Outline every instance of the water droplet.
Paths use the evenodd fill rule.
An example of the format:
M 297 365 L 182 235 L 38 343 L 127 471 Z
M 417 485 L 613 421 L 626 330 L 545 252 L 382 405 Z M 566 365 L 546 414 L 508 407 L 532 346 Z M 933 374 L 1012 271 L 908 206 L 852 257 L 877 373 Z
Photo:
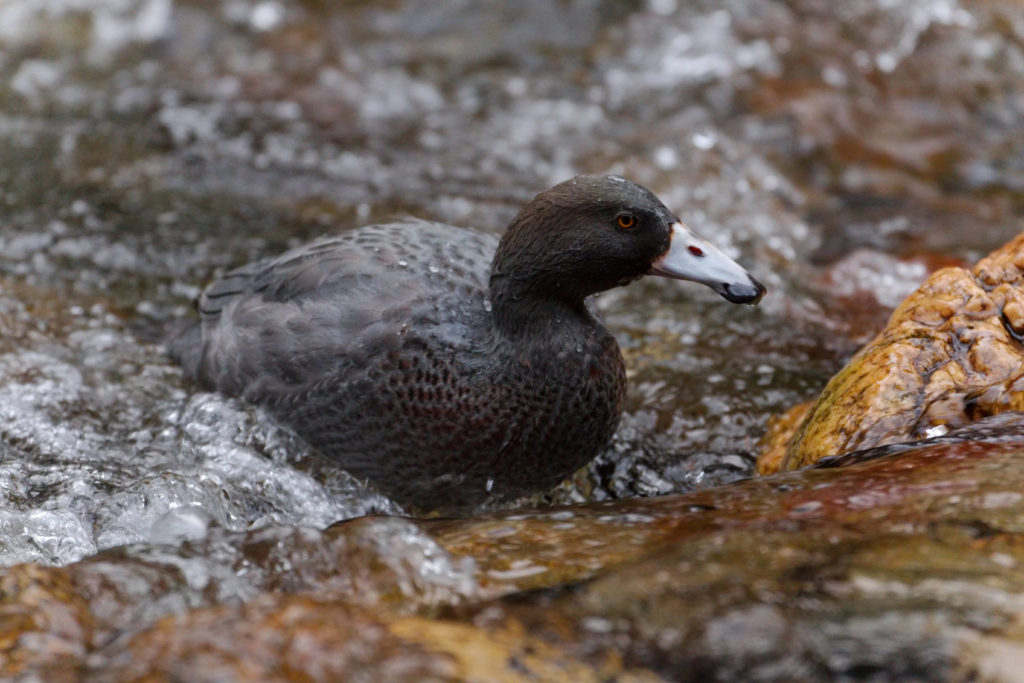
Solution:
M 676 0 L 650 0 L 649 5 L 650 9 L 655 13 L 662 16 L 668 16 L 675 13 L 678 5 Z
M 656 149 L 653 156 L 655 164 L 662 170 L 666 170 L 671 169 L 677 166 L 679 161 L 677 153 L 675 149 L 664 144 Z
M 892 72 L 898 65 L 900 61 L 898 55 L 891 52 L 884 52 L 876 56 L 875 61 L 879 70 L 886 73 Z
M 808 501 L 794 507 L 790 510 L 790 514 L 795 515 L 800 515 L 809 514 L 817 511 L 822 507 L 822 503 L 819 501 Z
M 691 138 L 692 144 L 699 149 L 706 150 L 711 149 L 717 142 L 717 136 L 712 132 L 707 131 L 703 132 L 694 133 Z
M 284 8 L 276 2 L 269 0 L 260 3 L 255 6 L 250 17 L 250 23 L 253 28 L 258 31 L 270 31 L 280 24 L 284 17 Z

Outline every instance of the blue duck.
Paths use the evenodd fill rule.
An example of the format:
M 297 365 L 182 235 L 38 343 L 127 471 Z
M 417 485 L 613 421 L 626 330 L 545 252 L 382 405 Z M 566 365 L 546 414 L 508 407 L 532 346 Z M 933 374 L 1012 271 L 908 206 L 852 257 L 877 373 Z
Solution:
M 520 211 L 500 240 L 491 234 L 444 224 L 414 220 L 363 227 L 233 270 L 207 287 L 196 301 L 199 319 L 168 341 L 169 354 L 202 386 L 258 404 L 292 428 L 326 458 L 370 482 L 412 511 L 454 511 L 494 498 L 508 499 L 548 489 L 595 457 L 612 437 L 620 416 L 626 381 L 623 359 L 614 338 L 587 307 L 587 297 L 651 274 L 702 282 L 733 303 L 755 303 L 764 295 L 764 287 L 717 248 L 693 235 L 649 190 L 616 176 L 579 176 L 540 193 Z

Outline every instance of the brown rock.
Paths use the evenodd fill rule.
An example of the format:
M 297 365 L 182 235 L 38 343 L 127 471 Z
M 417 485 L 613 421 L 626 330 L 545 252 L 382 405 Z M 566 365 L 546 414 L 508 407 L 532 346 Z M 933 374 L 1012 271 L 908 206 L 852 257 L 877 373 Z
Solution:
M 433 654 L 390 633 L 384 623 L 365 610 L 341 604 L 322 603 L 310 597 L 266 595 L 244 605 L 211 607 L 164 618 L 110 654 L 102 669 L 94 672 L 95 680 L 262 681 L 406 680 L 429 681 L 450 681 L 456 673 L 454 662 L 445 654 Z
M 501 614 L 489 628 L 456 621 L 412 616 L 393 619 L 359 607 L 302 596 L 266 594 L 244 605 L 212 607 L 165 618 L 107 654 L 101 670 L 90 672 L 94 680 L 265 681 L 507 681 L 542 681 L 580 683 L 614 680 L 657 680 L 644 672 L 623 672 L 621 658 L 611 652 L 593 667 Z
M 939 425 L 955 427 L 987 415 L 1024 407 L 1024 382 L 1020 378 L 1020 369 L 1024 364 L 1024 347 L 1016 336 L 1024 327 L 1024 233 L 977 264 L 972 272 L 962 268 L 946 268 L 936 272 L 895 310 L 887 326 L 834 377 L 794 430 L 783 428 L 801 419 L 796 410 L 780 420 L 764 439 L 757 469 L 763 473 L 802 467 L 829 455 L 920 438 Z
M 30 673 L 49 681 L 78 680 L 77 672 L 91 643 L 93 622 L 87 602 L 77 593 L 66 571 L 29 564 L 13 566 L 0 574 L 0 677 L 7 681 Z
M 760 474 L 767 474 L 780 471 L 782 462 L 785 457 L 787 447 L 795 432 L 814 405 L 814 402 L 805 402 L 796 405 L 783 414 L 772 417 L 769 421 L 766 433 L 761 441 L 761 452 L 757 460 L 757 469 Z

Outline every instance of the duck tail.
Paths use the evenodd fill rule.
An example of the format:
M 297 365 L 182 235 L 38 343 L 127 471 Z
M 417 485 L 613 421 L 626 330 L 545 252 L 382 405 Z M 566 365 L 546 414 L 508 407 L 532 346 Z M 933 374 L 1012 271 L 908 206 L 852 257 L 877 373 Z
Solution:
M 164 345 L 165 350 L 168 356 L 182 367 L 187 377 L 198 379 L 198 373 L 202 358 L 202 349 L 201 326 L 199 322 L 193 321 L 181 321 L 168 337 Z

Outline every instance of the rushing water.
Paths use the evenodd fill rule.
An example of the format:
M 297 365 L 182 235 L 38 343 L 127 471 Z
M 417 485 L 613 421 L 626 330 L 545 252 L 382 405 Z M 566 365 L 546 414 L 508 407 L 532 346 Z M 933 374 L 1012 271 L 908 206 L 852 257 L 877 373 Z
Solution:
M 649 279 L 602 296 L 599 302 L 629 361 L 631 387 L 622 427 L 606 454 L 568 483 L 538 501 L 575 502 L 679 492 L 746 477 L 767 416 L 813 394 L 844 359 L 935 266 L 975 258 L 1019 231 L 1024 178 L 1023 19 L 999 4 L 976 7 L 948 0 L 858 1 L 835 8 L 817 2 L 609 2 L 439 3 L 418 1 L 338 4 L 292 1 L 6 0 L 0 7 L 0 563 L 66 563 L 124 544 L 158 545 L 205 537 L 209 529 L 317 527 L 370 512 L 399 513 L 396 505 L 319 462 L 300 441 L 249 406 L 184 385 L 158 343 L 189 310 L 198 288 L 223 270 L 321 234 L 404 213 L 499 231 L 533 193 L 578 172 L 619 172 L 651 187 L 697 231 L 726 249 L 768 285 L 770 293 L 759 308 L 734 307 L 690 284 Z M 425 542 L 411 532 L 401 537 L 408 550 Z

